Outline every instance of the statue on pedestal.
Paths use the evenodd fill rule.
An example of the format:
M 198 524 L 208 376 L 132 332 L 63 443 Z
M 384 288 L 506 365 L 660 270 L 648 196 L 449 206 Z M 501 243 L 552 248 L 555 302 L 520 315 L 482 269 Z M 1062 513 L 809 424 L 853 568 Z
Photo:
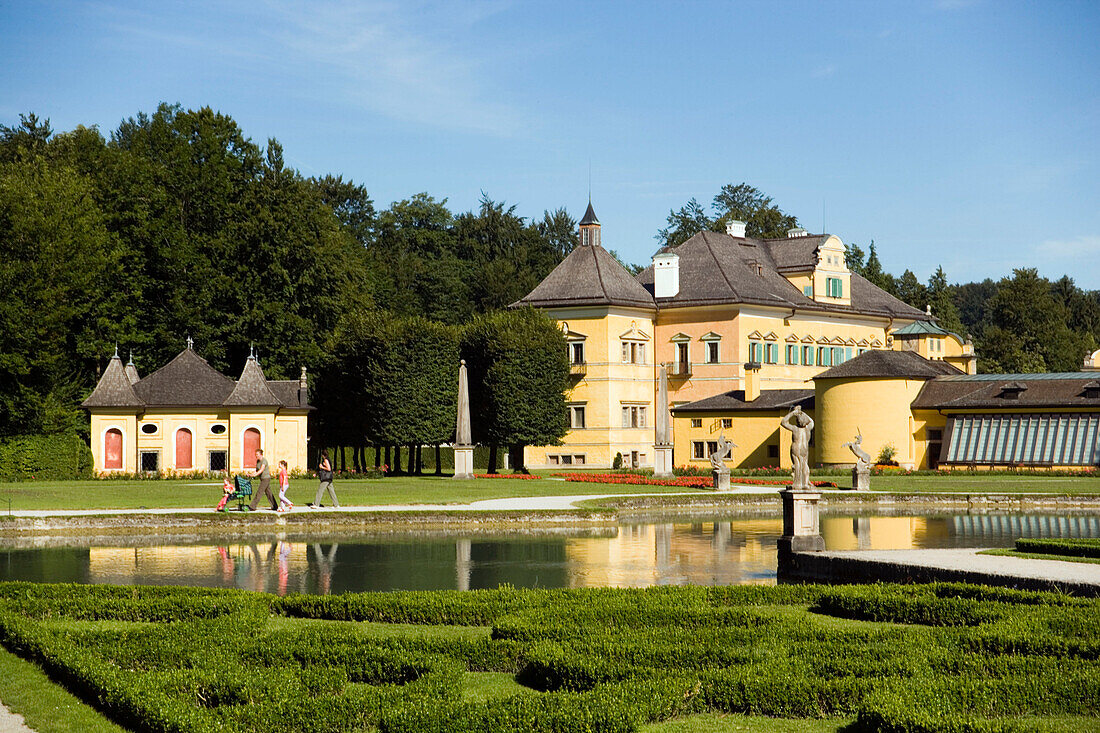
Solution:
M 800 405 L 796 405 L 791 410 L 780 422 L 780 426 L 792 433 L 791 454 L 793 475 L 792 490 L 799 491 L 810 491 L 814 488 L 810 485 L 809 460 L 809 446 L 810 438 L 814 425 L 813 419 L 803 412 Z
M 709 456 L 712 467 L 713 487 L 718 490 L 729 490 L 730 486 L 730 469 L 725 465 L 724 461 L 730 457 L 733 448 L 738 447 L 721 434 L 717 444 L 717 449 Z
M 871 456 L 861 448 L 862 434 L 857 434 L 852 442 L 846 443 L 840 447 L 848 447 L 857 458 L 856 463 L 852 470 L 852 485 L 854 490 L 869 490 L 869 480 L 871 464 Z

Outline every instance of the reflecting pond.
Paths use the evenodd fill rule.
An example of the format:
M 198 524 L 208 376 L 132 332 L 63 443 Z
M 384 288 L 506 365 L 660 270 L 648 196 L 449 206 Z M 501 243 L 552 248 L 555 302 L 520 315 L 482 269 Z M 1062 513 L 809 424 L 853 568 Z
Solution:
M 412 533 L 307 535 L 284 534 L 233 540 L 156 538 L 32 539 L 0 539 L 0 580 L 231 587 L 277 593 L 299 592 L 320 594 L 380 590 L 474 589 L 509 584 L 519 587 L 637 587 L 659 585 L 776 583 L 776 541 L 781 533 L 781 520 L 773 514 L 754 516 L 713 514 L 669 517 L 584 530 L 529 529 L 511 534 Z M 1010 546 L 1016 537 L 1100 537 L 1100 518 L 1094 515 L 954 514 L 916 516 L 822 515 L 821 528 L 828 549 L 885 549 Z

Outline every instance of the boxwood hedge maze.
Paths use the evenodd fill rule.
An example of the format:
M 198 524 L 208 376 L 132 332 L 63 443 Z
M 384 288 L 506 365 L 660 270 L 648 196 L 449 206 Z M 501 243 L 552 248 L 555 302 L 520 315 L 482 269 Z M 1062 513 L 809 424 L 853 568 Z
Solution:
M 964 585 L 874 586 L 684 587 L 680 588 L 383 593 L 278 597 L 248 592 L 182 588 L 51 585 L 0 583 L 0 642 L 123 725 L 142 731 L 331 731 L 378 730 L 388 733 L 463 731 L 632 731 L 648 723 L 708 711 L 788 718 L 840 718 L 849 731 L 1014 731 L 1056 729 L 1096 730 L 1100 708 L 1100 601 Z

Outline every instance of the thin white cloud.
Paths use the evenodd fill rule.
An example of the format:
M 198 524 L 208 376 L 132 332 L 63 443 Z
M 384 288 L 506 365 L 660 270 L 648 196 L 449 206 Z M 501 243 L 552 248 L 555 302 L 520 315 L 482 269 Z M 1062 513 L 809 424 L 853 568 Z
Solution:
M 1041 243 L 1037 249 L 1038 253 L 1046 258 L 1064 259 L 1095 256 L 1100 253 L 1100 235 L 1083 235 L 1073 239 L 1063 240 L 1047 240 Z
M 329 70 L 326 88 L 340 90 L 353 103 L 397 119 L 437 127 L 460 129 L 503 136 L 513 135 L 524 127 L 524 117 L 512 106 L 493 97 L 484 80 L 493 74 L 493 57 L 470 42 L 475 37 L 474 26 L 503 9 L 501 3 L 446 4 L 438 6 L 413 3 L 362 3 L 352 4 L 326 3 L 277 3 L 271 6 L 280 18 L 283 30 L 275 36 L 296 61 Z
M 504 68 L 515 48 L 490 48 L 476 42 L 479 24 L 509 7 L 498 0 L 456 3 L 367 1 L 348 3 L 332 1 L 273 0 L 249 6 L 197 2 L 187 18 L 173 25 L 158 13 L 96 1 L 87 6 L 117 43 L 125 46 L 132 38 L 175 50 L 197 59 L 231 57 L 247 64 L 249 76 L 278 78 L 304 76 L 312 82 L 313 95 L 393 119 L 437 128 L 503 136 L 513 136 L 531 124 L 529 117 L 499 96 L 492 86 L 497 68 Z
M 834 76 L 837 71 L 837 66 L 834 64 L 827 64 L 816 68 L 811 72 L 812 78 L 825 78 Z

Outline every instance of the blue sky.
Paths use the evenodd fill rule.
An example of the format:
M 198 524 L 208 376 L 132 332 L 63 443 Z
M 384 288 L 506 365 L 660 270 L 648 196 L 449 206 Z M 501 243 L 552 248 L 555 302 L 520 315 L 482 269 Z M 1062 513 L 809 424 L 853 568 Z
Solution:
M 290 163 L 306 174 L 339 173 L 367 186 L 378 206 L 426 190 L 459 211 L 475 207 L 482 190 L 530 217 L 563 205 L 578 219 L 586 205 L 589 181 L 607 245 L 634 262 L 648 261 L 669 211 L 694 197 L 707 204 L 723 184 L 745 181 L 760 188 L 811 231 L 826 230 L 865 247 L 873 237 L 887 270 L 912 269 L 922 280 L 941 263 L 953 282 L 999 276 L 1026 265 L 1054 278 L 1068 272 L 1083 287 L 1100 289 L 1100 2 L 1029 2 L 946 0 L 915 2 L 469 2 L 15 2 L 0 0 L 0 123 L 13 124 L 21 112 L 34 111 L 61 130 L 92 123 L 108 134 L 124 118 L 168 100 L 189 107 L 208 105 L 231 115 L 256 142 L 278 138 Z

